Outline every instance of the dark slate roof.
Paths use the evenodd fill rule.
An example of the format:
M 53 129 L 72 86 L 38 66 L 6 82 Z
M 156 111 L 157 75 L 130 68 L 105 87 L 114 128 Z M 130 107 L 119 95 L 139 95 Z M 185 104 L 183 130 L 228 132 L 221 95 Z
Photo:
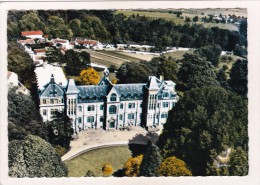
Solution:
M 109 86 L 105 85 L 104 86 L 98 85 L 90 85 L 88 86 L 77 86 L 77 87 L 79 91 L 79 97 L 78 101 L 81 103 L 86 102 L 97 102 L 101 101 L 103 102 L 106 95 L 108 94 Z
M 120 97 L 120 101 L 127 100 L 143 99 L 143 89 L 146 84 L 115 84 L 114 87 Z
M 48 96 L 48 98 L 53 97 L 59 97 L 64 95 L 64 92 L 61 86 L 55 83 L 49 83 L 48 85 L 47 83 L 45 90 L 44 89 L 40 96 L 41 97 L 47 98 Z

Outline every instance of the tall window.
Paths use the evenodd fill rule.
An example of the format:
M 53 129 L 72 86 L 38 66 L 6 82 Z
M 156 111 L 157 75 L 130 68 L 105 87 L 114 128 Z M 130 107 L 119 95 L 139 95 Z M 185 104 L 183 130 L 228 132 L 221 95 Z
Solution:
M 89 105 L 88 107 L 88 111 L 94 111 L 95 110 L 94 105 Z
M 109 108 L 109 114 L 116 114 L 116 106 L 115 105 L 111 105 Z
M 161 118 L 167 118 L 168 114 L 166 113 L 162 113 L 161 116 Z
M 94 116 L 88 116 L 87 119 L 88 124 L 89 123 L 93 123 L 94 121 Z
M 54 99 L 50 99 L 50 103 L 53 104 L 54 104 Z
M 134 119 L 134 113 L 130 113 L 129 115 L 128 113 L 128 119 Z
M 103 110 L 104 106 L 102 105 L 100 105 L 100 110 Z
M 82 106 L 79 106 L 78 108 L 79 112 L 82 112 Z
M 128 106 L 129 109 L 135 108 L 135 103 L 129 103 Z
M 46 115 L 46 109 L 43 109 L 43 115 Z
M 167 108 L 169 105 L 169 103 L 167 102 L 163 102 L 163 108 Z
M 121 113 L 119 116 L 119 120 L 123 120 L 123 115 Z
M 78 123 L 82 123 L 82 118 L 80 116 L 78 119 Z
M 117 96 L 114 92 L 110 97 L 110 101 L 116 101 L 117 97 Z
M 103 116 L 100 116 L 100 122 L 103 122 Z
M 46 104 L 46 99 L 43 99 L 43 104 Z
M 123 109 L 124 106 L 122 102 L 120 105 L 120 109 Z

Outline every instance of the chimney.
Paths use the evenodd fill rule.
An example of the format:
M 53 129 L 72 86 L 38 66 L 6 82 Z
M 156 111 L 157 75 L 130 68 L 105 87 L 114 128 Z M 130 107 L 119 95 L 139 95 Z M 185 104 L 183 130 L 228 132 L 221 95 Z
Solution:
M 162 75 L 160 75 L 160 81 L 163 81 L 164 80 L 164 76 Z

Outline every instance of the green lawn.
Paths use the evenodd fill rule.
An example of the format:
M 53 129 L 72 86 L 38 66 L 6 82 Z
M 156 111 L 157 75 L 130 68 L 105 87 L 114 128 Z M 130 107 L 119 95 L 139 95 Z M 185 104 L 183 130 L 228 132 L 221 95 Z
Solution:
M 164 54 L 165 56 L 174 58 L 175 59 L 182 59 L 184 54 L 187 53 L 194 53 L 191 51 L 175 51 L 177 52 L 173 52 Z
M 92 150 L 78 156 L 70 160 L 66 161 L 65 162 L 68 168 L 68 176 L 71 177 L 80 177 L 85 176 L 85 175 L 88 170 L 92 170 L 97 177 L 101 177 L 103 176 L 102 172 L 102 168 L 105 163 L 109 163 L 111 164 L 113 168 L 113 172 L 115 172 L 123 168 L 124 164 L 130 157 L 140 155 L 138 154 L 144 153 L 145 147 L 146 146 L 135 144 L 128 144 L 130 145 L 122 146 L 114 146 L 97 149 Z

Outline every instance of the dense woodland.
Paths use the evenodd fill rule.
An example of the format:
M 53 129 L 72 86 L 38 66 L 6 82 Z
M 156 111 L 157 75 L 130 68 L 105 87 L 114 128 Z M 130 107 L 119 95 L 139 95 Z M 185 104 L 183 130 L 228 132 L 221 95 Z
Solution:
M 195 48 L 217 44 L 224 50 L 232 51 L 233 50 L 243 50 L 244 54 L 247 52 L 239 46 L 247 46 L 247 23 L 245 19 L 242 23 L 239 31 L 231 31 L 217 28 L 219 27 L 207 28 L 203 27 L 203 25 L 194 23 L 187 23 L 183 25 L 176 24 L 172 21 L 168 21 L 164 19 L 153 19 L 143 16 L 135 16 L 127 17 L 122 14 L 115 14 L 115 11 L 111 10 L 98 11 L 90 10 L 89 11 L 85 10 L 76 11 L 72 10 L 64 11 L 39 11 L 10 11 L 8 15 L 8 40 L 14 40 L 20 37 L 20 32 L 28 30 L 41 30 L 52 38 L 60 37 L 58 38 L 71 39 L 80 37 L 98 40 L 105 43 L 111 43 L 115 44 L 124 43 L 132 43 L 147 44 L 155 46 L 155 50 L 161 51 L 166 47 L 182 47 Z
M 69 145 L 73 131 L 70 127 L 70 121 L 64 113 L 55 113 L 53 121 L 45 123 L 42 122 L 35 99 L 37 99 L 37 93 L 33 89 L 35 84 L 34 67 L 29 55 L 15 42 L 20 36 L 21 31 L 39 29 L 50 36 L 71 39 L 78 37 L 82 37 L 94 39 L 109 43 L 134 43 L 155 45 L 158 50 L 168 46 L 192 47 L 197 48 L 195 52 L 185 54 L 182 59 L 178 59 L 163 56 L 154 58 L 150 61 L 132 62 L 127 62 L 121 65 L 116 74 L 119 83 L 142 83 L 147 81 L 149 74 L 159 77 L 163 74 L 165 80 L 172 80 L 177 84 L 176 88 L 180 98 L 173 110 L 169 112 L 167 121 L 156 145 L 148 141 L 145 152 L 140 156 L 135 156 L 127 161 L 123 170 L 123 176 L 171 176 L 198 175 L 202 176 L 209 175 L 248 175 L 248 114 L 247 91 L 248 62 L 246 58 L 236 60 L 230 69 L 225 65 L 219 67 L 224 58 L 220 56 L 222 50 L 233 50 L 236 55 L 245 55 L 246 50 L 240 46 L 247 46 L 245 22 L 240 28 L 239 32 L 224 30 L 217 28 L 205 28 L 201 25 L 191 24 L 178 25 L 173 22 L 162 19 L 150 19 L 143 16 L 126 17 L 122 14 L 114 14 L 114 11 L 70 11 L 10 11 L 8 15 L 8 69 L 17 73 L 20 81 L 33 91 L 32 97 L 15 93 L 15 89 L 9 89 L 8 100 L 9 163 L 9 175 L 15 177 L 40 177 L 67 176 L 67 169 L 59 158 L 69 149 Z M 49 52 L 48 60 L 61 63 L 66 62 L 65 72 L 70 75 L 78 75 L 82 72 L 81 79 L 83 83 L 87 84 L 85 78 L 86 69 L 90 61 L 90 57 L 87 52 L 77 53 L 70 49 L 65 55 L 58 55 L 55 51 Z M 216 165 L 216 160 L 219 155 L 229 148 L 233 149 L 227 165 Z M 42 159 L 43 168 L 33 166 L 36 162 L 35 158 Z M 104 173 L 110 174 L 112 167 L 107 164 L 103 166 Z M 85 176 L 94 176 L 93 172 L 88 172 Z M 35 149 L 35 156 L 31 153 Z M 44 153 L 40 152 L 44 149 Z

